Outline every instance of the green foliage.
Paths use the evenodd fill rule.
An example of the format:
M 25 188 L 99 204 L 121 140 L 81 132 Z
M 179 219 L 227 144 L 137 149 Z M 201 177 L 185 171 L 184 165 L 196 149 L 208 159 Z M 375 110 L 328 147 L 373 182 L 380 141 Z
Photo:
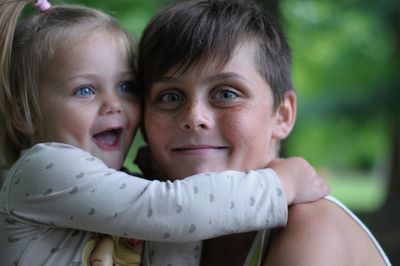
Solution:
M 331 187 L 332 194 L 343 202 L 347 206 L 351 209 L 360 212 L 374 212 L 384 203 L 385 197 L 386 186 L 381 180 L 380 176 L 377 176 L 370 173 L 363 172 L 355 173 L 351 171 L 349 172 L 337 172 L 335 175 L 327 173 L 328 180 Z
M 138 149 L 143 146 L 147 144 L 146 143 L 143 138 L 141 133 L 139 131 L 136 136 L 133 144 L 128 154 L 126 160 L 125 158 L 124 167 L 125 167 L 132 173 L 141 173 L 141 171 L 137 165 L 135 164 L 134 163 Z
M 380 170 L 388 158 L 387 150 L 388 144 L 387 131 L 381 129 L 386 127 L 380 119 L 370 120 L 368 124 L 356 124 L 351 119 L 344 117 L 339 118 L 316 119 L 305 122 L 299 122 L 292 135 L 288 140 L 288 151 L 289 155 L 300 155 L 305 157 L 314 165 L 321 167 L 329 167 L 336 170 L 347 169 L 351 169 L 363 171 Z
M 108 1 L 104 0 L 100 1 L 96 0 L 72 0 L 70 1 L 63 1 L 63 3 L 73 4 L 81 4 L 99 9 L 114 16 L 128 31 L 132 32 L 137 39 L 140 37 L 142 31 L 150 19 L 154 14 L 166 1 L 160 0 L 118 0 Z
M 301 94 L 304 90 L 308 97 L 322 98 L 328 92 L 332 90 L 336 93 L 345 93 L 349 90 L 356 90 L 360 93 L 374 89 L 390 77 L 392 66 L 390 60 L 395 52 L 394 34 L 379 17 L 373 14 L 371 10 L 360 9 L 360 7 L 333 1 L 313 1 L 283 0 L 282 7 L 286 24 L 287 32 L 293 51 L 293 72 L 295 84 Z
M 376 10 L 357 1 L 299 0 L 281 0 L 281 7 L 287 33 L 293 52 L 293 78 L 299 100 L 299 114 L 296 128 L 287 144 L 288 153 L 304 156 L 318 167 L 329 167 L 339 169 L 374 169 L 387 159 L 390 145 L 388 138 L 388 119 L 385 118 L 387 109 L 383 100 L 391 97 L 389 93 L 399 67 L 399 60 L 394 60 L 398 48 L 395 42 L 395 32 Z

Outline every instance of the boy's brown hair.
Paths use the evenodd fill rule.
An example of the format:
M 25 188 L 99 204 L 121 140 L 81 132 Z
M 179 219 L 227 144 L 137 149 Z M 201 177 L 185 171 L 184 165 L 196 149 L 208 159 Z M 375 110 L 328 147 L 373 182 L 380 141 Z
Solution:
M 150 86 L 168 71 L 173 70 L 182 73 L 193 67 L 206 67 L 209 62 L 216 62 L 223 65 L 229 60 L 239 44 L 247 41 L 255 43 L 256 50 L 255 57 L 256 67 L 259 73 L 272 88 L 275 111 L 281 102 L 285 91 L 292 90 L 290 48 L 280 26 L 271 15 L 262 10 L 255 4 L 249 1 L 241 0 L 192 0 L 177 2 L 163 9 L 153 18 L 144 31 L 139 46 L 138 75 L 143 97 Z

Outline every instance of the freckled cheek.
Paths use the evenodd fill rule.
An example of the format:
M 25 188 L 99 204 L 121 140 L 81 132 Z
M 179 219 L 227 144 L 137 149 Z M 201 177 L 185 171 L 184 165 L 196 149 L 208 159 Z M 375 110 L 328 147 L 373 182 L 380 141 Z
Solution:
M 243 143 L 254 137 L 256 134 L 258 119 L 253 119 L 259 115 L 253 109 L 249 108 L 241 108 L 239 109 L 231 109 L 223 114 L 218 118 L 218 122 L 220 130 L 222 131 L 226 139 L 231 140 L 232 144 L 236 144 Z
M 236 162 L 241 161 L 247 156 L 250 142 L 249 139 L 253 138 L 252 128 L 247 116 L 242 115 L 239 113 L 235 113 L 233 112 L 219 118 L 218 125 L 221 137 L 224 139 L 231 148 L 230 151 L 230 162 Z
M 174 127 L 174 119 L 167 115 L 160 113 L 154 113 L 148 110 L 144 117 L 145 121 L 145 131 L 150 145 L 153 146 L 165 144 L 169 136 L 173 134 L 172 129 L 176 127 Z
M 232 147 L 232 155 L 231 159 L 233 159 L 243 167 L 246 169 L 251 168 L 257 168 L 264 164 L 265 159 L 267 152 L 269 143 L 267 130 L 268 124 L 266 121 L 266 115 L 260 113 L 260 110 L 256 111 L 253 109 L 247 109 L 240 112 L 233 112 L 224 116 L 223 119 L 219 120 L 220 129 L 225 139 L 229 142 Z

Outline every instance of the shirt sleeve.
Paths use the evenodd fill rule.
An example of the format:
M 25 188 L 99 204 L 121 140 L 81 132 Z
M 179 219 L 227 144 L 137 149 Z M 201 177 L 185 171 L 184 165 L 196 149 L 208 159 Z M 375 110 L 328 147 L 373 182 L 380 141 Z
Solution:
M 247 172 L 227 171 L 220 173 L 203 173 L 172 182 L 151 181 L 108 168 L 101 160 L 84 151 L 69 145 L 57 143 L 46 143 L 36 145 L 23 153 L 20 159 L 10 170 L 3 189 L 7 191 L 6 207 L 8 214 L 20 221 L 41 226 L 70 228 L 139 239 L 168 242 L 187 242 L 200 240 L 227 234 L 256 230 L 285 225 L 287 218 L 287 205 L 281 182 L 273 170 L 267 169 Z

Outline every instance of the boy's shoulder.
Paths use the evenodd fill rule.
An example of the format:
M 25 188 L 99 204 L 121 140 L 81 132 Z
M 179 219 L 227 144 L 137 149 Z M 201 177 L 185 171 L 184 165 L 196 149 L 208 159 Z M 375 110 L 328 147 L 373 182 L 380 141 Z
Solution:
M 289 208 L 289 216 L 288 223 L 285 229 L 279 231 L 274 237 L 269 254 L 273 254 L 273 258 L 284 259 L 287 265 L 295 264 L 298 265 L 311 265 L 320 262 L 326 265 L 342 265 L 347 264 L 352 261 L 354 265 L 364 256 L 363 253 L 368 250 L 373 260 L 380 260 L 377 250 L 362 227 L 336 202 L 328 199 L 323 199 L 310 203 L 294 205 Z M 273 261 L 282 265 L 282 260 Z M 281 256 L 277 255 L 279 252 L 283 252 Z

